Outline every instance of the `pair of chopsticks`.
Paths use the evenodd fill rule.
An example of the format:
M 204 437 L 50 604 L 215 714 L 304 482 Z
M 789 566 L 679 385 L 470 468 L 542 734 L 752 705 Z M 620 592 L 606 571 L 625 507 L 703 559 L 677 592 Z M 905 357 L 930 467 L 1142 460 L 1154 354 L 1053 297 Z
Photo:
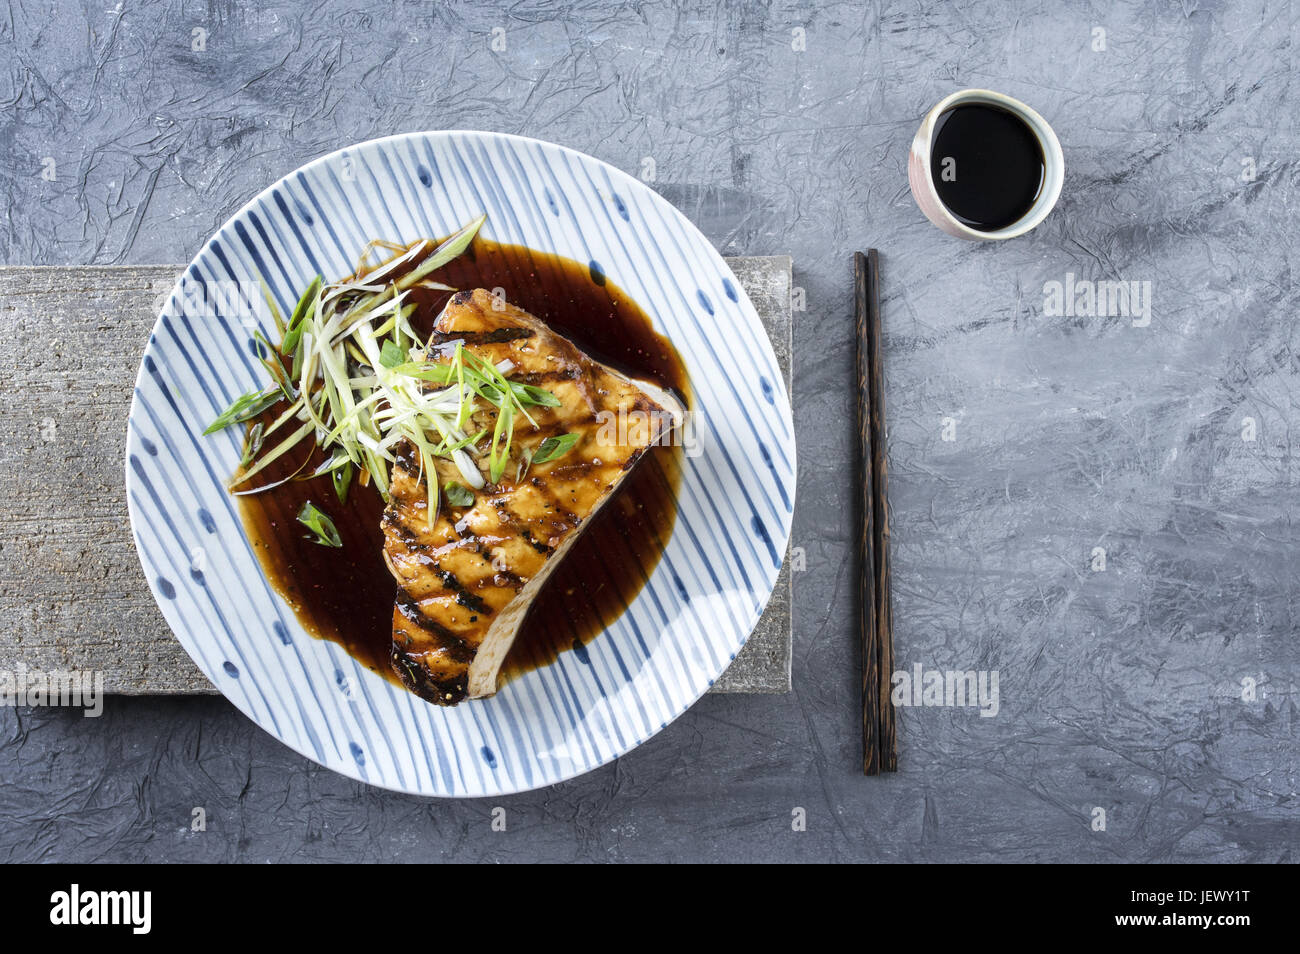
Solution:
M 891 697 L 891 677 L 893 668 L 892 611 L 890 598 L 889 525 L 883 391 L 883 365 L 879 295 L 879 253 L 873 248 L 865 254 L 858 252 L 854 255 L 859 451 L 860 472 L 859 631 L 862 651 L 863 773 L 869 775 L 897 771 L 895 718 Z

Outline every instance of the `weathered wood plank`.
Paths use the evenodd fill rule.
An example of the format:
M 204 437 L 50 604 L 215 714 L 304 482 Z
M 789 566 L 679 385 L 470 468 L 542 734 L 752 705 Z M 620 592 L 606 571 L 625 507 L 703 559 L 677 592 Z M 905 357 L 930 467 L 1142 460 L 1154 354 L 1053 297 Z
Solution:
M 0 500 L 0 668 L 101 670 L 106 690 L 120 694 L 215 692 L 172 635 L 147 589 L 131 539 L 124 488 L 124 437 L 134 379 L 153 323 L 182 266 L 57 267 L 0 267 L 0 320 L 8 332 L 0 346 L 0 369 L 7 383 L 5 406 L 0 416 Z M 754 636 L 714 691 L 771 692 L 789 688 L 790 632 L 789 578 L 785 573 Z M 790 258 L 743 258 L 730 261 L 770 330 L 783 369 L 789 376 Z

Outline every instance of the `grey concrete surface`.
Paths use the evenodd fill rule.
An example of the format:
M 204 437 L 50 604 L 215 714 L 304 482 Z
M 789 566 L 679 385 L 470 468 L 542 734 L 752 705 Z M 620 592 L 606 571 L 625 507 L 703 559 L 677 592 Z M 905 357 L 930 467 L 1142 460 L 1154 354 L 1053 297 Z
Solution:
M 0 860 L 632 860 L 1291 861 L 1298 844 L 1296 398 L 1297 10 L 1285 1 L 1149 4 L 968 2 L 704 4 L 379 4 L 14 3 L 0 19 L 0 186 L 7 212 L 0 257 L 7 264 L 140 263 L 185 259 L 250 195 L 303 162 L 347 143 L 414 128 L 484 128 L 534 135 L 581 149 L 639 175 L 652 160 L 656 185 L 727 254 L 791 254 L 806 310 L 794 317 L 794 411 L 801 449 L 794 543 L 807 557 L 794 579 L 795 649 L 791 695 L 708 697 L 640 749 L 595 773 L 551 789 L 505 799 L 507 831 L 491 831 L 492 802 L 437 802 L 380 793 L 316 768 L 280 746 L 219 699 L 112 699 L 97 721 L 57 709 L 0 709 Z M 882 250 L 898 667 L 999 672 L 998 714 L 926 705 L 901 710 L 898 776 L 859 776 L 851 550 L 852 353 L 849 253 L 872 244 Z M 1056 127 L 1068 168 L 1059 209 L 1031 236 L 995 246 L 945 238 L 924 220 L 906 191 L 906 149 L 921 115 L 943 95 L 964 86 L 991 87 L 1028 101 Z M 1053 313 L 1044 291 L 1069 279 L 1149 288 L 1149 318 Z M 193 808 L 206 808 L 207 831 L 190 831 Z

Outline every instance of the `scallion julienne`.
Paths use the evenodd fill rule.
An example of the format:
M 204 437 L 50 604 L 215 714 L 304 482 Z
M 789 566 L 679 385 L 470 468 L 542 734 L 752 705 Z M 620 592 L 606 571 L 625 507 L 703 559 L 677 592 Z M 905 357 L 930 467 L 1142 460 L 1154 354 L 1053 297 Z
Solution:
M 275 404 L 281 394 L 277 388 L 251 392 L 240 396 L 202 432 L 205 436 L 237 423 L 243 423 L 257 416 Z
M 264 433 L 264 423 L 256 422 L 252 427 L 247 435 L 241 458 L 241 467 L 247 467 L 261 449 Z
M 547 390 L 509 380 L 513 365 L 507 360 L 494 365 L 465 350 L 459 341 L 449 354 L 419 341 L 409 321 L 416 307 L 409 291 L 417 285 L 454 291 L 427 277 L 465 251 L 487 216 L 481 216 L 435 247 L 427 241 L 412 246 L 383 265 L 367 270 L 365 258 L 373 247 L 399 250 L 387 243 L 372 243 L 365 250 L 355 277 L 327 285 L 318 276 L 308 285 L 286 322 L 263 285 L 282 344 L 275 350 L 258 331 L 255 340 L 274 386 L 242 396 L 207 429 L 206 434 L 256 417 L 280 400 L 286 409 L 258 434 L 263 453 L 252 449 L 230 488 L 240 487 L 310 435 L 326 455 L 326 462 L 306 477 L 330 474 L 338 498 L 344 501 L 355 474 L 363 485 L 372 480 L 385 500 L 389 494 L 390 469 L 403 442 L 414 448 L 429 495 L 428 521 L 432 528 L 440 498 L 436 460 L 450 460 L 464 483 L 448 482 L 457 500 L 501 479 L 512 451 L 518 418 L 537 426 L 527 407 L 556 407 L 560 402 Z M 480 412 L 494 415 L 495 420 L 470 432 L 472 419 L 486 424 Z M 285 481 L 235 492 L 254 493 Z

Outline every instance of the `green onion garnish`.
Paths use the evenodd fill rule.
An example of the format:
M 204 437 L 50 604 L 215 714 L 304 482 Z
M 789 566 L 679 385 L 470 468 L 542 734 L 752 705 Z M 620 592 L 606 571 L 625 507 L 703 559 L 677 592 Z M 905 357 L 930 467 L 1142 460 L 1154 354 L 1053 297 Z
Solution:
M 344 463 L 332 473 L 332 480 L 335 491 L 340 503 L 346 504 L 348 494 L 355 470 L 355 465 L 349 460 L 345 459 Z
M 572 432 L 561 435 L 548 437 L 544 439 L 538 447 L 532 458 L 532 463 L 541 463 L 558 458 L 568 453 L 576 444 L 581 436 Z
M 535 386 L 511 382 L 511 389 L 520 404 L 550 407 L 559 407 L 561 402 L 551 392 Z
M 295 355 L 308 317 L 318 308 L 322 280 L 318 274 L 301 297 L 292 315 L 287 328 L 282 337 L 282 345 L 280 350 L 283 355 Z
M 461 507 L 468 507 L 474 505 L 475 497 L 473 492 L 458 482 L 452 481 L 446 484 L 444 489 L 449 505 Z
M 391 468 L 402 445 L 411 446 L 429 494 L 428 521 L 432 528 L 440 499 L 439 484 L 452 506 L 472 506 L 476 491 L 501 480 L 512 454 L 518 459 L 517 476 L 527 469 L 530 454 L 515 447 L 514 432 L 519 419 L 537 427 L 528 408 L 559 406 L 559 400 L 548 390 L 508 379 L 514 367 L 508 359 L 495 366 L 457 343 L 451 354 L 419 339 L 410 324 L 417 306 L 410 290 L 416 285 L 453 290 L 426 277 L 466 250 L 486 218 L 481 216 L 435 247 L 424 241 L 405 249 L 380 242 L 367 246 L 356 276 L 329 285 L 316 275 L 299 298 L 287 323 L 262 285 L 282 342 L 276 350 L 258 330 L 254 347 L 274 386 L 241 396 L 204 433 L 253 419 L 283 398 L 285 409 L 272 423 L 258 422 L 247 438 L 240 472 L 230 483 L 233 493 L 256 493 L 292 480 L 329 475 L 337 498 L 345 503 L 352 481 L 373 482 L 383 498 L 388 498 Z M 303 477 L 306 461 L 288 477 L 246 490 L 234 490 L 309 437 L 327 455 L 324 462 Z M 317 542 L 334 547 L 337 534 L 322 512 L 304 507 L 298 519 L 317 532 Z M 565 453 L 578 438 L 568 435 L 543 442 L 550 455 L 530 458 L 542 461 Z M 386 263 L 367 269 L 364 261 L 374 246 L 400 253 Z M 455 469 L 460 480 L 440 481 L 438 467 Z
M 249 392 L 239 397 L 208 426 L 203 433 L 208 435 L 237 423 L 243 423 L 257 416 L 270 407 L 279 399 L 280 393 L 276 388 L 263 391 Z
M 508 457 L 510 441 L 513 428 L 513 406 L 509 403 L 503 403 L 499 409 L 490 447 L 489 461 L 491 482 L 495 484 L 499 482 L 504 471 Z
M 261 448 L 264 436 L 264 423 L 259 421 L 252 426 L 247 436 L 241 458 L 241 467 L 247 467 Z
M 381 350 L 381 363 L 385 368 L 394 369 L 403 366 L 407 361 L 407 357 L 401 348 L 392 340 L 385 341 Z
M 343 544 L 340 536 L 333 522 L 329 516 L 320 510 L 310 501 L 305 501 L 297 514 L 297 519 L 299 523 L 311 530 L 314 535 L 313 542 L 325 546 L 336 548 L 341 548 Z

